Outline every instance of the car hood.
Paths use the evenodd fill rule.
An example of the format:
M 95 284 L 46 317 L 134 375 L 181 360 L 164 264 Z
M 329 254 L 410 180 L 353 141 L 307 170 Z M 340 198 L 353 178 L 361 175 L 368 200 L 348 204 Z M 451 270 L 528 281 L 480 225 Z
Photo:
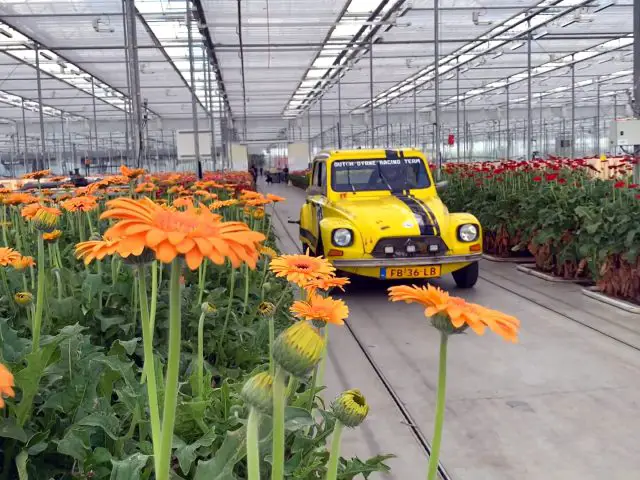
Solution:
M 421 198 L 397 196 L 386 196 L 381 198 L 353 199 L 341 202 L 333 207 L 336 212 L 350 221 L 361 235 L 366 252 L 370 253 L 380 238 L 387 237 L 412 236 L 418 236 L 422 234 L 418 218 L 433 218 L 435 222 L 428 220 L 430 224 L 434 223 L 441 227 L 446 218 L 446 208 L 438 198 Z M 425 207 L 428 213 L 428 217 L 424 217 Z M 436 235 L 440 232 L 436 226 Z

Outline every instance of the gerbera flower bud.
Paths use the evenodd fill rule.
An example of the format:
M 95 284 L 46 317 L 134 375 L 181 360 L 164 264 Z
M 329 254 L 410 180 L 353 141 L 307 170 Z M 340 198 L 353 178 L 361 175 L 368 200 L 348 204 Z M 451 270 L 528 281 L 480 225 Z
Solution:
M 17 270 L 20 271 L 35 265 L 35 262 L 32 256 L 23 256 L 18 259 L 14 260 L 11 264 L 12 267 Z
M 44 241 L 49 243 L 53 243 L 57 241 L 61 235 L 62 233 L 61 231 L 56 229 L 50 232 L 43 232 L 42 236 Z
M 365 419 L 369 411 L 369 406 L 366 402 L 366 399 L 358 389 L 353 389 L 343 392 L 332 404 L 332 411 L 337 420 L 347 427 L 355 427 L 361 424 Z
M 276 310 L 276 308 L 274 304 L 270 302 L 261 302 L 258 308 L 258 312 L 261 316 L 266 317 L 270 317 L 274 315 Z
M 267 372 L 263 372 L 255 375 L 246 381 L 241 391 L 241 395 L 245 402 L 252 407 L 257 409 L 263 413 L 270 414 L 273 406 L 272 394 L 274 378 Z
M 33 294 L 30 292 L 18 292 L 14 294 L 14 299 L 17 304 L 23 306 L 27 306 L 31 304 L 33 300 Z
M 201 306 L 201 311 L 207 316 L 212 316 L 216 315 L 217 311 L 217 309 L 215 305 L 211 303 L 207 302 L 203 302 Z
M 309 373 L 321 360 L 324 347 L 324 341 L 316 329 L 306 322 L 297 322 L 281 333 L 275 340 L 273 350 L 273 357 L 277 364 L 290 374 L 297 377 L 302 377 Z
M 32 219 L 32 221 L 36 229 L 40 230 L 40 231 L 49 233 L 55 230 L 59 222 L 59 218 L 61 214 L 60 210 L 56 208 L 52 207 L 46 207 L 42 206 L 35 214 Z

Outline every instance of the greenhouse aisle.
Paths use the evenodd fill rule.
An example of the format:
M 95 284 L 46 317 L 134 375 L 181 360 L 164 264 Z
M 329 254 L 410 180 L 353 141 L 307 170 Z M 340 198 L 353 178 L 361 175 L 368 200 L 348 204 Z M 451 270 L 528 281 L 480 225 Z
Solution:
M 455 337 L 450 344 L 448 399 L 441 461 L 452 478 L 458 480 L 579 480 L 625 480 L 637 477 L 640 465 L 635 446 L 640 439 L 640 421 L 637 415 L 640 387 L 633 381 L 640 373 L 640 330 L 636 317 L 604 306 L 580 294 L 579 286 L 551 284 L 515 271 L 515 266 L 482 262 L 481 279 L 472 291 L 455 290 L 453 281 L 445 277 L 437 283 L 454 294 L 519 317 L 522 323 L 519 345 L 508 344 L 490 334 L 480 337 L 470 333 Z M 431 437 L 435 390 L 438 343 L 437 333 L 425 320 L 420 307 L 388 303 L 385 283 L 373 281 L 359 282 L 343 296 L 350 308 L 349 325 L 426 437 Z M 332 329 L 327 399 L 344 388 L 360 388 L 372 404 L 372 415 L 361 430 L 346 434 L 348 453 L 366 456 L 392 452 L 398 457 L 390 462 L 394 479 L 422 479 L 426 456 L 387 390 L 347 329 Z M 277 207 L 274 228 L 285 252 L 298 252 L 297 226 L 286 222 L 296 218 L 305 193 L 294 187 L 271 185 L 268 190 L 289 199 Z

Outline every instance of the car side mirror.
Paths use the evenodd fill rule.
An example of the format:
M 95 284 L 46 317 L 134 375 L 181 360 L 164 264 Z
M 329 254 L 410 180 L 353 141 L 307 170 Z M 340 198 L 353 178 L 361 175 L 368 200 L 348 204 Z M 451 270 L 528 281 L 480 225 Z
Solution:
M 448 187 L 448 181 L 439 181 L 441 182 L 437 182 L 435 186 L 437 192 L 441 192 L 445 191 Z

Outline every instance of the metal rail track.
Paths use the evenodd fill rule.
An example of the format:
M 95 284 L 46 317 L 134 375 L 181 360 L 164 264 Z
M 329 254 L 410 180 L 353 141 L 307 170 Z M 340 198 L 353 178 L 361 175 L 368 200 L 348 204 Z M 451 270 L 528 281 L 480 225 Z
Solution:
M 375 361 L 353 327 L 345 320 L 345 326 L 353 338 L 366 359 L 396 406 L 398 410 L 404 419 L 404 422 L 408 427 L 422 448 L 429 457 L 431 454 L 431 445 L 404 404 L 400 397 L 393 387 L 391 383 L 384 374 L 382 370 Z M 273 210 L 275 216 L 281 224 L 284 231 L 299 253 L 303 253 L 299 241 L 291 235 L 287 227 L 287 223 L 283 220 L 275 208 Z M 452 480 L 452 478 L 445 468 L 441 461 L 438 465 L 438 475 L 441 480 Z

